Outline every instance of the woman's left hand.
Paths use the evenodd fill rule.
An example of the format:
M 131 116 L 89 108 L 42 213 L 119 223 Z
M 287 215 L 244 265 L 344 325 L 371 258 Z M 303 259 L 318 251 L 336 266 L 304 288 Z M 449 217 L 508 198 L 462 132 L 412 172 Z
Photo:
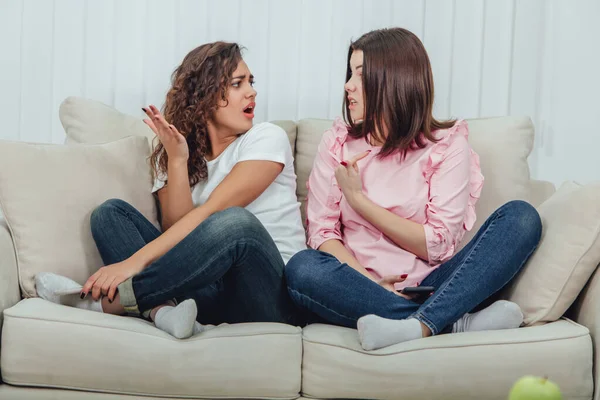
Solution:
M 365 152 L 358 154 L 348 161 L 342 161 L 340 166 L 336 168 L 335 173 L 336 180 L 346 199 L 350 204 L 361 195 L 363 194 L 362 180 L 359 173 L 357 162 L 367 156 L 371 151 L 365 151 Z
M 118 263 L 102 267 L 86 281 L 81 292 L 83 298 L 91 291 L 93 300 L 99 300 L 103 296 L 107 296 L 112 303 L 115 296 L 118 285 L 135 275 L 143 270 L 144 266 L 137 263 L 130 258 Z

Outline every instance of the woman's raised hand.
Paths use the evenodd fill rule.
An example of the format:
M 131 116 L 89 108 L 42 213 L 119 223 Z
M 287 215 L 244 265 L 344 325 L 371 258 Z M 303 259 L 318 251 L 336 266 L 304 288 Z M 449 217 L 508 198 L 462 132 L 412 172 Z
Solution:
M 189 150 L 186 139 L 173 125 L 168 123 L 157 108 L 153 105 L 151 105 L 147 108 L 141 108 L 149 118 L 143 120 L 154 132 L 166 150 L 168 157 L 169 163 L 174 163 L 172 162 L 187 164 L 189 156 Z

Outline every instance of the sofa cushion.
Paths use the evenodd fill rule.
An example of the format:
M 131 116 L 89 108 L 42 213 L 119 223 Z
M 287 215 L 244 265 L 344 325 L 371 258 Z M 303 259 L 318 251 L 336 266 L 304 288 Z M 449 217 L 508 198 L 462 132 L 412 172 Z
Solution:
M 534 180 L 530 180 L 530 203 L 536 208 L 553 195 L 557 191 L 553 183 L 546 181 Z
M 481 196 L 476 206 L 477 216 L 477 222 L 471 231 L 466 234 L 462 242 L 463 246 L 470 240 L 485 221 L 498 207 L 511 200 L 529 200 L 531 188 L 530 183 L 530 175 L 527 158 L 532 149 L 534 134 L 533 124 L 528 117 L 500 117 L 496 118 L 475 119 L 467 120 L 470 132 L 469 141 L 472 147 L 479 155 L 481 167 L 485 180 Z M 309 176 L 319 143 L 324 132 L 332 126 L 333 121 L 329 120 L 308 119 L 299 121 L 298 127 L 297 150 L 295 163 L 298 180 L 298 187 L 297 192 L 303 211 L 307 193 L 306 182 Z
M 21 298 L 20 294 L 19 285 L 17 264 L 15 254 L 13 243 L 6 221 L 0 215 L 0 332 L 1 332 L 3 317 L 3 310 L 12 306 L 19 302 Z
M 69 146 L 55 145 L 37 145 L 14 142 L 0 142 L 0 205 L 10 230 L 16 252 L 19 280 L 24 296 L 29 297 L 35 296 L 34 277 L 37 272 L 52 272 L 68 276 L 82 284 L 103 264 L 92 237 L 89 220 L 92 211 L 106 200 L 112 198 L 120 198 L 130 203 L 158 227 L 155 202 L 151 194 L 152 180 L 146 159 L 149 153 L 149 147 L 146 140 L 137 136 L 106 144 Z
M 318 119 L 303 119 L 298 122 L 298 135 L 296 141 L 295 168 L 297 179 L 297 193 L 298 199 L 301 203 L 302 222 L 306 226 L 306 218 L 305 214 L 306 199 L 308 192 L 307 183 L 316 155 L 318 147 L 324 132 L 332 127 L 334 120 Z
M 132 394 L 162 397 L 295 399 L 299 395 L 301 380 L 302 341 L 300 328 L 282 324 L 265 323 L 222 325 L 186 340 L 178 340 L 141 319 L 109 315 L 53 304 L 41 299 L 26 299 L 6 311 L 2 342 L 1 368 L 3 380 L 11 385 L 65 388 L 111 393 Z
M 498 118 L 467 119 L 470 133 L 469 141 L 472 147 L 479 155 L 481 167 L 485 180 L 481 196 L 476 206 L 477 221 L 472 230 L 465 235 L 462 242 L 463 247 L 469 242 L 490 215 L 499 207 L 512 200 L 522 200 L 531 201 L 530 171 L 527 159 L 533 148 L 534 136 L 534 127 L 530 117 L 496 117 Z
M 155 135 L 151 129 L 139 118 L 122 113 L 111 107 L 101 102 L 79 97 L 72 96 L 66 98 L 59 107 L 59 117 L 67 137 L 67 143 L 81 143 L 94 144 L 111 142 L 129 136 L 145 136 L 151 144 Z
M 145 136 L 151 144 L 155 136 L 151 129 L 144 123 L 142 114 L 138 117 L 125 114 L 101 102 L 84 98 L 71 96 L 65 99 L 62 103 L 59 110 L 59 117 L 66 133 L 68 143 L 104 143 L 120 139 L 129 136 Z M 295 151 L 296 133 L 296 124 L 292 121 L 271 121 L 275 124 L 283 128 L 288 135 L 293 152 Z
M 593 396 L 592 359 L 592 345 L 588 329 L 568 320 L 563 320 L 542 326 L 518 329 L 507 331 L 490 331 L 443 335 L 407 342 L 370 352 L 364 351 L 360 346 L 356 330 L 319 324 L 307 326 L 303 332 L 304 352 L 302 393 L 307 397 L 328 398 L 411 399 L 506 399 L 511 387 L 517 379 L 524 375 L 547 376 L 558 384 L 565 398 L 589 399 Z
M 91 392 L 84 392 L 73 390 L 52 389 L 14 386 L 5 384 L 6 385 L 0 385 L 0 399 L 21 400 L 112 400 L 165 400 L 165 397 L 133 396 L 125 396 L 117 394 L 111 394 Z M 188 400 L 189 398 L 179 398 L 169 397 L 170 400 Z M 309 400 L 308 398 L 298 396 L 297 400 Z M 216 398 L 211 398 L 203 397 L 204 400 L 216 400 Z M 312 398 L 311 400 L 320 400 Z
M 539 206 L 538 210 L 542 219 L 543 231 L 541 241 L 537 249 L 521 272 L 505 291 L 504 297 L 519 304 L 523 310 L 526 324 L 531 325 L 557 320 L 563 315 L 575 300 L 600 262 L 600 183 L 581 186 L 572 182 L 567 182 L 561 186 L 557 192 Z

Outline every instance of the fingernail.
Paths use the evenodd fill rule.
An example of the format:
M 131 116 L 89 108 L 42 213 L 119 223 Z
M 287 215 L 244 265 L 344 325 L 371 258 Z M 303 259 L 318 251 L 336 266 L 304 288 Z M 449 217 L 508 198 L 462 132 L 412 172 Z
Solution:
M 111 305 L 113 302 L 114 301 L 109 298 L 108 301 Z
M 402 274 L 400 277 L 403 279 L 407 278 L 408 276 L 408 274 Z
M 142 109 L 144 112 L 148 112 L 147 111 L 143 106 Z
M 344 161 L 341 161 L 340 164 L 346 167 L 347 165 L 348 164 Z
M 373 150 L 368 149 L 370 150 L 365 151 L 368 153 L 369 153 Z
M 80 294 L 80 299 L 84 299 L 85 295 L 83 292 L 81 293 Z

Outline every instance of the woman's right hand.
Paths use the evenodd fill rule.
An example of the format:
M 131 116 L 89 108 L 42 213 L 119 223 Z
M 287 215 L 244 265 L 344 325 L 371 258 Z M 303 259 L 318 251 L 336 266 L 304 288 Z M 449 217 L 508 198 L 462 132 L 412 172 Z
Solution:
M 187 164 L 189 156 L 189 149 L 185 138 L 173 125 L 168 123 L 157 108 L 153 105 L 151 105 L 147 108 L 141 108 L 149 118 L 143 120 L 153 131 L 159 139 L 167 152 L 169 163 L 173 162 Z

